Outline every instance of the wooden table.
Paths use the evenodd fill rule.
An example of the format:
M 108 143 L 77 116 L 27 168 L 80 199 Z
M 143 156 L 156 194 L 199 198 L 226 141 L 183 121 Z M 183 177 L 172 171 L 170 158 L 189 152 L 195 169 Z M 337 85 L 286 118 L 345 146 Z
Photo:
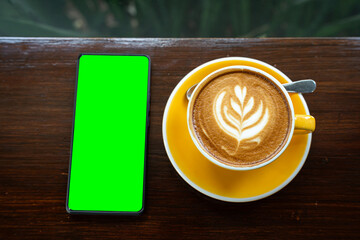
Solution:
M 312 39 L 144 39 L 14 38 L 0 38 L 0 239 L 149 239 L 260 239 L 271 238 L 294 239 L 360 239 L 360 38 Z M 294 80 L 309 78 L 315 79 L 319 85 L 315 94 L 304 95 L 311 112 L 317 118 L 317 129 L 314 135 L 309 156 L 303 168 L 295 179 L 281 191 L 267 198 L 256 202 L 235 204 L 221 202 L 204 196 L 187 185 L 178 175 L 168 159 L 163 145 L 161 129 L 163 111 L 170 93 L 183 76 L 197 66 L 210 60 L 228 56 L 244 56 L 262 60 L 278 68 Z M 81 53 L 136 53 L 150 55 L 152 62 L 150 128 L 148 146 L 146 209 L 140 217 L 112 216 L 71 216 L 65 212 L 65 205 L 77 56 Z

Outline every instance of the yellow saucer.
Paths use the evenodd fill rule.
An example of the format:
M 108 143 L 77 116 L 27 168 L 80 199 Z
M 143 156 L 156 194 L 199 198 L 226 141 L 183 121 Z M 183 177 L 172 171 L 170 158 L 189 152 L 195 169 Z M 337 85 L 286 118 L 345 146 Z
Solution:
M 311 143 L 312 134 L 298 135 L 294 135 L 289 145 L 282 155 L 276 160 L 268 165 L 258 169 L 245 171 L 235 171 L 222 168 L 209 161 L 201 154 L 192 141 L 187 126 L 187 106 L 188 102 L 185 96 L 186 91 L 193 85 L 199 82 L 210 73 L 224 67 L 235 65 L 245 65 L 258 68 L 272 75 L 282 83 L 291 82 L 284 74 L 272 66 L 260 61 L 252 59 L 239 57 L 230 57 L 213 60 L 198 67 L 185 76 L 177 85 L 170 96 L 164 112 L 162 128 L 163 134 L 163 139 L 167 154 L 172 164 L 181 177 L 190 185 L 200 192 L 208 196 L 219 200 L 231 202 L 245 202 L 257 200 L 272 195 L 284 187 L 295 177 L 302 167 L 308 154 Z M 295 114 L 310 114 L 306 103 L 301 94 L 290 94 L 293 103 Z

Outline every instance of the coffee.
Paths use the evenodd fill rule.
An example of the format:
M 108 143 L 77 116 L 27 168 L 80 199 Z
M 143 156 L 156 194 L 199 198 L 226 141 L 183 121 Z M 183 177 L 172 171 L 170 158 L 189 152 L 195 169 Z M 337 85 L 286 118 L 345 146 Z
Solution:
M 202 149 L 211 155 L 215 159 L 224 164 L 236 167 L 248 167 L 257 165 L 265 162 L 273 158 L 285 146 L 290 134 L 291 128 L 291 113 L 285 96 L 279 87 L 266 77 L 257 73 L 247 70 L 234 70 L 215 76 L 202 86 L 195 98 L 191 114 L 191 127 Z

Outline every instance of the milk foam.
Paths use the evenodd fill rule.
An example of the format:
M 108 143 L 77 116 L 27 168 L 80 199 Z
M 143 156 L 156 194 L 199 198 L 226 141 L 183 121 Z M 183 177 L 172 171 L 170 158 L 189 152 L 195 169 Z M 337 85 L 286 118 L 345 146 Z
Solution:
M 221 162 L 227 164 L 235 166 L 251 166 L 266 161 L 280 151 L 285 141 L 290 128 L 290 113 L 285 98 L 280 90 L 268 79 L 251 72 L 247 72 L 235 71 L 220 75 L 212 79 L 204 86 L 198 94 L 194 103 L 192 114 L 192 122 L 196 136 L 204 150 Z
M 213 113 L 217 124 L 222 131 L 237 140 L 239 146 L 242 140 L 246 140 L 260 143 L 262 139 L 261 140 L 260 134 L 268 123 L 269 119 L 269 112 L 268 108 L 264 108 L 263 103 L 261 100 L 256 111 L 250 115 L 250 111 L 254 108 L 254 98 L 255 96 L 251 96 L 249 100 L 245 101 L 247 90 L 245 86 L 241 88 L 238 84 L 232 89 L 235 93 L 236 98 L 234 99 L 230 97 L 230 102 L 223 102 L 226 95 L 231 93 L 229 92 L 230 88 L 223 89 L 216 97 L 213 106 Z M 234 110 L 237 114 L 235 115 L 230 112 L 230 108 Z

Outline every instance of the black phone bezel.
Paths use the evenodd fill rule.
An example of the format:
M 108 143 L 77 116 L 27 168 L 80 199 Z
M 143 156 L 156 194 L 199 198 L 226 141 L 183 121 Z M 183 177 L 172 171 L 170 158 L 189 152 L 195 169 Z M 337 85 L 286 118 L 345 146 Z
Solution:
M 70 155 L 68 171 L 67 193 L 66 196 L 66 211 L 70 214 L 77 214 L 100 215 L 139 215 L 144 212 L 145 204 L 145 188 L 147 153 L 147 148 L 149 124 L 150 102 L 150 89 L 151 67 L 151 59 L 148 55 L 144 54 L 127 54 L 105 53 L 80 53 L 77 60 L 77 64 L 74 95 L 74 102 L 72 124 L 72 131 L 70 143 Z M 147 100 L 146 115 L 145 138 L 144 164 L 143 189 L 142 204 L 142 208 L 138 211 L 101 211 L 85 210 L 73 210 L 68 207 L 69 199 L 70 179 L 71 173 L 72 153 L 73 147 L 73 143 L 75 123 L 76 100 L 77 96 L 78 77 L 79 73 L 80 59 L 82 55 L 96 55 L 119 56 L 138 56 L 145 57 L 149 60 L 148 71 Z

